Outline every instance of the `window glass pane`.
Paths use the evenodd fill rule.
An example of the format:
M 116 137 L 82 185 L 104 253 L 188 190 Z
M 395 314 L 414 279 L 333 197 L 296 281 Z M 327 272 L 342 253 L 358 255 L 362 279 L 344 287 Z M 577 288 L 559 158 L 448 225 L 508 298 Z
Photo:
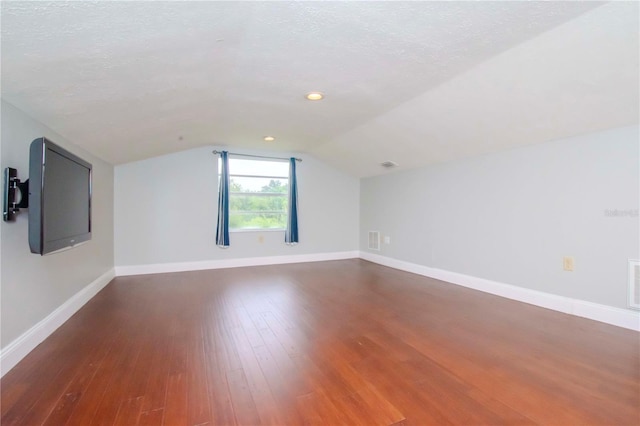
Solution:
M 229 224 L 231 229 L 285 229 L 286 225 L 286 221 L 287 213 L 258 213 L 246 212 L 241 214 L 232 212 L 230 212 L 230 220 Z
M 266 229 L 286 229 L 288 198 L 288 181 L 289 165 L 287 161 L 251 160 L 229 158 L 230 187 L 229 208 L 229 226 L 231 230 Z
M 265 212 L 282 213 L 286 213 L 287 205 L 287 197 L 284 195 L 267 196 L 253 195 L 241 195 L 235 194 L 230 197 L 230 203 L 229 207 L 230 213 Z
M 269 178 L 241 177 L 230 175 L 230 192 L 265 192 L 272 193 L 274 192 L 287 194 L 288 188 L 288 179 Z
M 288 178 L 289 162 L 264 160 L 255 160 L 237 159 L 231 158 L 229 161 L 229 174 L 234 175 L 269 176 Z

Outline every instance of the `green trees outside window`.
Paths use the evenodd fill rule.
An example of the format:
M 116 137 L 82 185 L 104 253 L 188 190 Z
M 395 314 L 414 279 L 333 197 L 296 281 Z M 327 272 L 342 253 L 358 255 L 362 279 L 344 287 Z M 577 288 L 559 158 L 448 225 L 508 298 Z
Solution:
M 283 162 L 237 159 L 229 159 L 230 188 L 229 207 L 229 230 L 272 229 L 285 229 L 287 217 L 287 197 L 289 188 L 288 181 L 288 164 Z

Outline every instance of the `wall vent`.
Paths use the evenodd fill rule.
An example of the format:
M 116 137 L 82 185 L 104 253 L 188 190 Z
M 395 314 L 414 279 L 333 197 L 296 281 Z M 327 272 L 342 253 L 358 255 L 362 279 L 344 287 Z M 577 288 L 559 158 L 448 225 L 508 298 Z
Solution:
M 379 251 L 380 249 L 380 235 L 379 231 L 369 231 L 368 236 L 368 248 L 371 250 L 375 250 Z
M 640 310 L 640 260 L 629 260 L 629 307 Z

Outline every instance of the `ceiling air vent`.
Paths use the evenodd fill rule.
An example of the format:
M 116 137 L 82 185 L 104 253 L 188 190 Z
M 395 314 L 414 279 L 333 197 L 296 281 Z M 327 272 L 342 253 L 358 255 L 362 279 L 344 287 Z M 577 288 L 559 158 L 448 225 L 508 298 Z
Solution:
M 640 310 L 640 260 L 629 260 L 629 307 Z
M 380 249 L 380 235 L 379 231 L 369 231 L 368 236 L 368 248 L 371 250 L 375 250 L 379 251 Z
M 385 168 L 390 168 L 397 167 L 398 165 L 398 164 L 392 161 L 387 161 L 380 163 L 380 165 Z

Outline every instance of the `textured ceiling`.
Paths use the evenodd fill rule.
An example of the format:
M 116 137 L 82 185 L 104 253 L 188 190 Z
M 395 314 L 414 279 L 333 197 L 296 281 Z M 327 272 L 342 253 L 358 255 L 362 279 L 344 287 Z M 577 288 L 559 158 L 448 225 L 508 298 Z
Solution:
M 2 2 L 2 97 L 85 149 L 114 164 L 127 162 L 204 145 L 226 145 L 236 147 L 310 153 L 357 177 L 387 172 L 377 163 L 392 159 L 406 168 L 570 135 L 577 126 L 599 114 L 573 103 L 575 94 L 592 93 L 589 99 L 609 107 L 634 72 L 637 89 L 637 5 L 572 2 Z M 313 104 L 302 97 L 312 89 L 326 93 L 326 100 Z M 597 121 L 596 128 L 628 123 L 627 116 Z M 585 115 L 564 126 L 563 115 Z M 276 142 L 263 142 L 264 135 L 276 136 Z M 589 51 L 590 42 L 603 51 Z M 567 80 L 574 85 L 567 90 L 562 86 Z M 601 86 L 602 80 L 621 80 Z M 622 94 L 625 107 L 630 95 Z

